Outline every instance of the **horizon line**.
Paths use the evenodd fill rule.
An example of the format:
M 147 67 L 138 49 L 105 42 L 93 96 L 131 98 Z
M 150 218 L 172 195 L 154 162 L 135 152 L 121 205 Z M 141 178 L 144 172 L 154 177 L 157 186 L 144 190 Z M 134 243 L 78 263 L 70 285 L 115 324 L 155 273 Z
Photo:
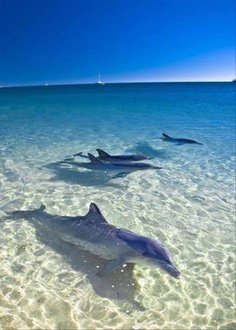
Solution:
M 179 80 L 171 81 L 130 81 L 122 82 L 116 81 L 118 82 L 105 82 L 103 86 L 104 88 L 104 85 L 127 84 L 156 84 L 161 83 L 159 84 L 170 83 L 224 83 L 235 82 L 236 80 L 236 79 L 233 78 L 232 80 L 205 80 L 201 81 L 199 80 L 193 81 L 195 80 L 177 81 Z M 51 83 L 43 84 L 36 84 L 8 85 L 0 85 L 0 89 L 5 88 L 18 88 L 25 87 L 43 87 L 62 86 L 66 86 L 87 85 L 97 85 L 97 83 L 92 82 L 90 83 L 55 83 L 49 84 Z

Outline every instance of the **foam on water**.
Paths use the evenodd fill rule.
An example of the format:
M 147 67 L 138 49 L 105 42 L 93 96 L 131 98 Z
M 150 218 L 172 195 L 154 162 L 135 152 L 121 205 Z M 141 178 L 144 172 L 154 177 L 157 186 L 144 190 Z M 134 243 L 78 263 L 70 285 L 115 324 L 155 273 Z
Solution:
M 230 84 L 146 84 L 142 85 L 124 85 L 96 87 L 59 87 L 0 91 L 3 102 L 0 112 L 1 127 L 0 210 L 1 221 L 0 252 L 1 277 L 0 296 L 0 322 L 3 328 L 33 329 L 44 328 L 83 329 L 235 329 L 235 235 L 234 219 L 235 176 L 234 93 Z M 57 234 L 31 220 L 4 221 L 5 211 L 33 209 L 45 203 L 48 213 L 64 215 L 85 215 L 91 202 L 97 203 L 108 221 L 118 227 L 126 228 L 143 235 L 157 238 L 170 250 L 176 266 L 181 272 L 181 280 L 176 280 L 160 270 L 142 265 L 127 265 L 100 279 L 95 273 L 104 265 L 104 260 L 61 240 Z M 95 153 L 97 147 L 114 154 L 142 152 L 154 157 L 149 163 L 164 168 L 160 170 L 136 171 L 124 177 L 113 178 L 109 175 L 55 166 L 57 162 L 79 151 Z M 203 142 L 204 146 L 192 145 L 178 146 L 166 143 L 159 139 L 162 131 L 178 137 L 187 137 Z

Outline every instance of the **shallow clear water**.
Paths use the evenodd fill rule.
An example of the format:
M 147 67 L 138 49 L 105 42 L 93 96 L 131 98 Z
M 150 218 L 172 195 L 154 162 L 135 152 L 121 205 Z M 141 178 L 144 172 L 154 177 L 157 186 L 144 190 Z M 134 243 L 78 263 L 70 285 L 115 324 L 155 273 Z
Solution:
M 231 83 L 175 83 L 169 84 L 123 84 L 99 86 L 68 86 L 0 89 L 0 130 L 0 217 L 1 243 L 0 258 L 1 275 L 0 298 L 0 324 L 4 328 L 121 329 L 235 329 L 235 318 L 235 93 L 235 86 Z M 157 238 L 170 250 L 176 266 L 181 272 L 181 279 L 177 280 L 157 269 L 141 265 L 128 265 L 103 278 L 96 276 L 97 268 L 105 263 L 102 259 L 63 241 L 53 232 L 29 219 L 4 220 L 7 211 L 34 209 L 45 203 L 48 213 L 71 216 L 85 215 L 91 202 L 97 203 L 106 219 L 115 226 L 126 228 L 146 236 Z M 146 161 L 153 165 L 162 166 L 162 170 L 136 171 L 124 177 L 115 177 L 110 173 L 102 173 L 69 166 L 61 166 L 58 162 L 79 151 L 96 153 L 96 148 L 101 148 L 112 154 L 143 153 L 154 158 Z M 184 137 L 200 141 L 203 145 L 177 145 L 162 141 L 160 137 L 163 132 L 176 137 Z

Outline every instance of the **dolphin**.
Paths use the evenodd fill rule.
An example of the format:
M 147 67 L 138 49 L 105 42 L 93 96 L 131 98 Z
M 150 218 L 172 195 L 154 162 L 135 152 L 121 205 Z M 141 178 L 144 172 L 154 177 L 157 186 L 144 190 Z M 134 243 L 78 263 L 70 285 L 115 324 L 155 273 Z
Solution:
M 75 161 L 72 159 L 68 158 L 63 161 L 59 162 L 60 164 L 64 164 L 85 168 L 90 170 L 105 171 L 105 172 L 110 171 L 120 172 L 118 176 L 124 176 L 128 174 L 133 171 L 141 170 L 154 169 L 162 169 L 162 167 L 154 166 L 150 164 L 141 162 L 116 161 L 108 162 L 101 160 L 90 153 L 88 153 L 88 158 L 91 162 L 85 162 L 79 163 Z
M 126 161 L 124 162 L 128 161 L 132 162 L 135 161 L 139 161 L 147 159 L 152 159 L 142 154 L 138 154 L 122 155 L 111 155 L 101 149 L 96 149 L 97 153 L 98 151 L 98 155 L 96 158 L 103 161 L 110 162 L 119 161 L 117 162 Z M 90 157 L 82 154 L 84 153 L 80 152 L 73 155 L 74 157 L 77 156 L 85 158 L 89 158 Z
M 84 250 L 107 260 L 106 264 L 96 275 L 103 276 L 112 272 L 121 266 L 126 263 L 132 263 L 143 262 L 160 268 L 175 278 L 179 278 L 180 273 L 174 265 L 170 253 L 164 245 L 156 239 L 151 238 L 136 234 L 128 230 L 116 227 L 108 223 L 95 203 L 91 203 L 87 214 L 83 216 L 64 216 L 52 215 L 46 212 L 46 207 L 42 204 L 40 208 L 33 210 L 8 212 L 7 218 L 13 219 L 24 218 L 38 223 L 45 226 L 50 230 L 61 237 L 64 242 L 68 242 L 77 246 Z
M 70 162 L 70 164 L 76 165 L 79 167 L 84 167 L 88 169 L 101 170 L 116 170 L 117 172 L 117 168 L 121 169 L 122 170 L 126 173 L 125 171 L 129 171 L 128 172 L 137 170 L 154 169 L 162 169 L 161 167 L 150 165 L 152 164 L 144 163 L 140 162 L 136 163 L 129 161 L 112 161 L 108 162 L 101 160 L 90 153 L 88 153 L 88 157 L 90 161 L 91 162 L 85 163 Z M 69 163 L 69 162 L 65 160 L 64 162 Z
M 203 144 L 198 142 L 194 140 L 183 138 L 173 138 L 168 135 L 164 133 L 162 133 L 162 135 L 161 139 L 165 141 L 175 143 L 180 145 L 185 144 L 194 144 L 203 145 Z
M 139 170 L 144 169 L 161 169 L 161 167 L 154 166 L 150 164 L 146 163 L 136 163 L 125 161 L 111 160 L 109 163 L 116 167 L 121 167 L 126 168 Z M 88 154 L 89 158 L 91 162 L 95 163 L 99 163 L 99 164 L 103 163 L 103 164 L 107 162 L 102 160 L 101 160 L 89 153 Z
M 108 162 L 119 161 L 117 162 L 124 161 L 142 161 L 140 160 L 151 159 L 146 156 L 141 154 L 121 155 L 111 155 L 104 151 L 105 150 L 100 149 L 96 149 L 98 153 L 99 156 L 97 158 L 104 161 Z

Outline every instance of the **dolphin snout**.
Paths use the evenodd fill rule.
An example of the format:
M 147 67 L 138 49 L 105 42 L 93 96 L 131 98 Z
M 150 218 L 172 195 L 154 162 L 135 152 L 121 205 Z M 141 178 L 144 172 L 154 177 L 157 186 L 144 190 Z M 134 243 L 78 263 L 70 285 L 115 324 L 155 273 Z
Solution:
M 170 275 L 176 278 L 179 278 L 180 277 L 180 273 L 176 267 L 172 264 L 168 264 L 170 263 L 167 264 L 163 267 L 166 272 Z
M 176 267 L 172 265 L 168 265 L 166 268 L 166 271 L 172 276 L 176 278 L 179 278 L 181 274 Z

